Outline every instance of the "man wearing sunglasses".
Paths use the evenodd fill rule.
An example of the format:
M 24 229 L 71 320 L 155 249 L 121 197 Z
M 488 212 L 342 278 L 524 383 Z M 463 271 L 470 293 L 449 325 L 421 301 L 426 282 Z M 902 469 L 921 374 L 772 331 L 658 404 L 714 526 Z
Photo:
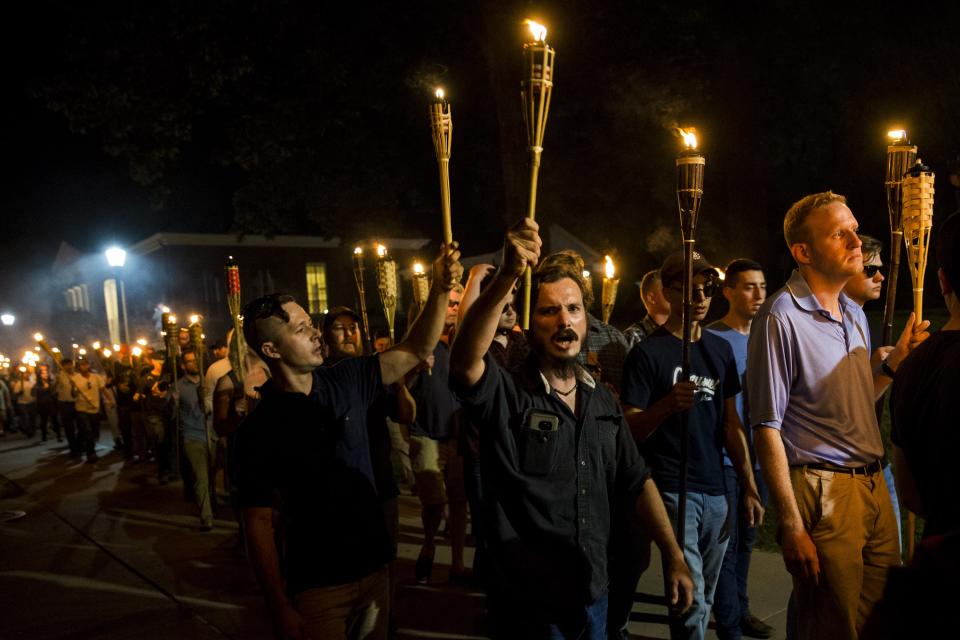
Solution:
M 367 428 L 368 409 L 386 385 L 394 383 L 431 354 L 443 328 L 449 293 L 462 276 L 458 247 L 445 245 L 433 266 L 433 284 L 426 305 L 404 341 L 380 354 L 346 359 L 332 367 L 324 368 L 321 336 L 304 309 L 290 296 L 271 294 L 248 303 L 243 309 L 243 330 L 248 346 L 264 359 L 272 378 L 260 388 L 261 400 L 237 432 L 238 487 L 251 562 L 261 585 L 279 638 L 386 638 L 390 603 L 388 569 L 393 553 L 374 474 Z M 285 520 L 283 570 L 275 537 L 273 507 L 279 495 Z
M 745 519 L 750 527 L 762 522 L 763 511 L 749 456 L 746 433 L 737 412 L 736 395 L 742 390 L 736 362 L 730 343 L 713 333 L 702 330 L 701 324 L 708 312 L 712 297 L 719 292 L 719 275 L 702 254 L 694 253 L 692 274 L 692 338 L 689 380 L 680 380 L 683 324 L 683 255 L 681 251 L 668 256 L 660 270 L 663 290 L 671 308 L 667 321 L 630 352 L 624 368 L 621 399 L 632 433 L 648 460 L 672 523 L 676 527 L 681 484 L 681 413 L 689 412 L 689 454 L 686 462 L 688 477 L 686 492 L 685 540 L 680 541 L 687 564 L 694 576 L 694 604 L 685 614 L 670 611 L 671 638 L 705 638 L 717 583 L 728 539 L 726 527 L 728 508 L 724 478 L 723 459 L 724 445 L 742 486 Z

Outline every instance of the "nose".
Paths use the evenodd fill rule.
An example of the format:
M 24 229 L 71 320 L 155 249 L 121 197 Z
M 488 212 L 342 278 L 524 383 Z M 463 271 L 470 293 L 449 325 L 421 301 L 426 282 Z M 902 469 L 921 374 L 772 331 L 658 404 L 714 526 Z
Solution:
M 562 307 L 557 316 L 560 327 L 564 328 L 572 326 L 572 316 L 568 310 Z

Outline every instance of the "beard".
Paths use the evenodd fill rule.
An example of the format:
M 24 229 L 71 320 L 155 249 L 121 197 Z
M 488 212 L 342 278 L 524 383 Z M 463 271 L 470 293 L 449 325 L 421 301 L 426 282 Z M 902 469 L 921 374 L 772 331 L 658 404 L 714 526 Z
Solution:
M 549 353 L 544 344 L 537 340 L 533 340 L 531 347 L 534 354 L 541 368 L 549 371 L 560 379 L 568 379 L 574 377 L 576 373 L 577 355 L 567 356 L 559 356 Z M 574 330 L 566 329 L 551 338 L 552 339 L 561 335 L 568 337 L 579 342 L 579 337 Z

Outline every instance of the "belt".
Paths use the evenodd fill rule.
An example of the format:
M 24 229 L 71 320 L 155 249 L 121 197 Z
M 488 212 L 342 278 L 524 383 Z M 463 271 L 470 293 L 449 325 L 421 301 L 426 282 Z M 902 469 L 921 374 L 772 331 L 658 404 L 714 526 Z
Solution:
M 881 461 L 877 460 L 870 464 L 859 467 L 847 467 L 825 463 L 811 463 L 798 466 L 810 469 L 855 475 L 872 475 L 881 471 L 883 467 Z

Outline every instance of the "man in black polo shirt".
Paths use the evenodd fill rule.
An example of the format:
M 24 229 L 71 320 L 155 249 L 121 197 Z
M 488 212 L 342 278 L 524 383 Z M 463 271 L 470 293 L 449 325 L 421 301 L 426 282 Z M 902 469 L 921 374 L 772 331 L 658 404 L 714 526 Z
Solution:
M 253 300 L 244 309 L 244 333 L 249 347 L 259 354 L 270 369 L 271 378 L 260 390 L 262 399 L 237 433 L 238 485 L 251 561 L 264 592 L 280 638 L 385 638 L 389 611 L 387 566 L 393 555 L 380 504 L 367 427 L 367 412 L 385 384 L 392 384 L 430 354 L 444 323 L 448 293 L 463 273 L 456 244 L 451 246 L 434 262 L 434 282 L 425 308 L 403 342 L 381 354 L 347 359 L 330 368 L 319 368 L 323 362 L 321 338 L 306 312 L 290 296 L 272 295 Z M 282 566 L 275 538 L 272 507 L 277 499 L 282 505 L 286 525 Z
M 607 558 L 612 519 L 619 508 L 636 508 L 667 560 L 666 585 L 670 603 L 684 609 L 691 603 L 692 579 L 671 531 L 662 502 L 611 393 L 575 362 L 587 330 L 583 276 L 555 262 L 551 268 L 538 270 L 534 280 L 529 357 L 515 372 L 504 371 L 488 353 L 503 306 L 521 272 L 538 261 L 541 243 L 535 221 L 524 219 L 507 233 L 502 265 L 494 280 L 468 311 L 451 351 L 451 379 L 470 417 L 479 426 L 488 560 L 486 571 L 490 608 L 497 638 L 606 638 Z

